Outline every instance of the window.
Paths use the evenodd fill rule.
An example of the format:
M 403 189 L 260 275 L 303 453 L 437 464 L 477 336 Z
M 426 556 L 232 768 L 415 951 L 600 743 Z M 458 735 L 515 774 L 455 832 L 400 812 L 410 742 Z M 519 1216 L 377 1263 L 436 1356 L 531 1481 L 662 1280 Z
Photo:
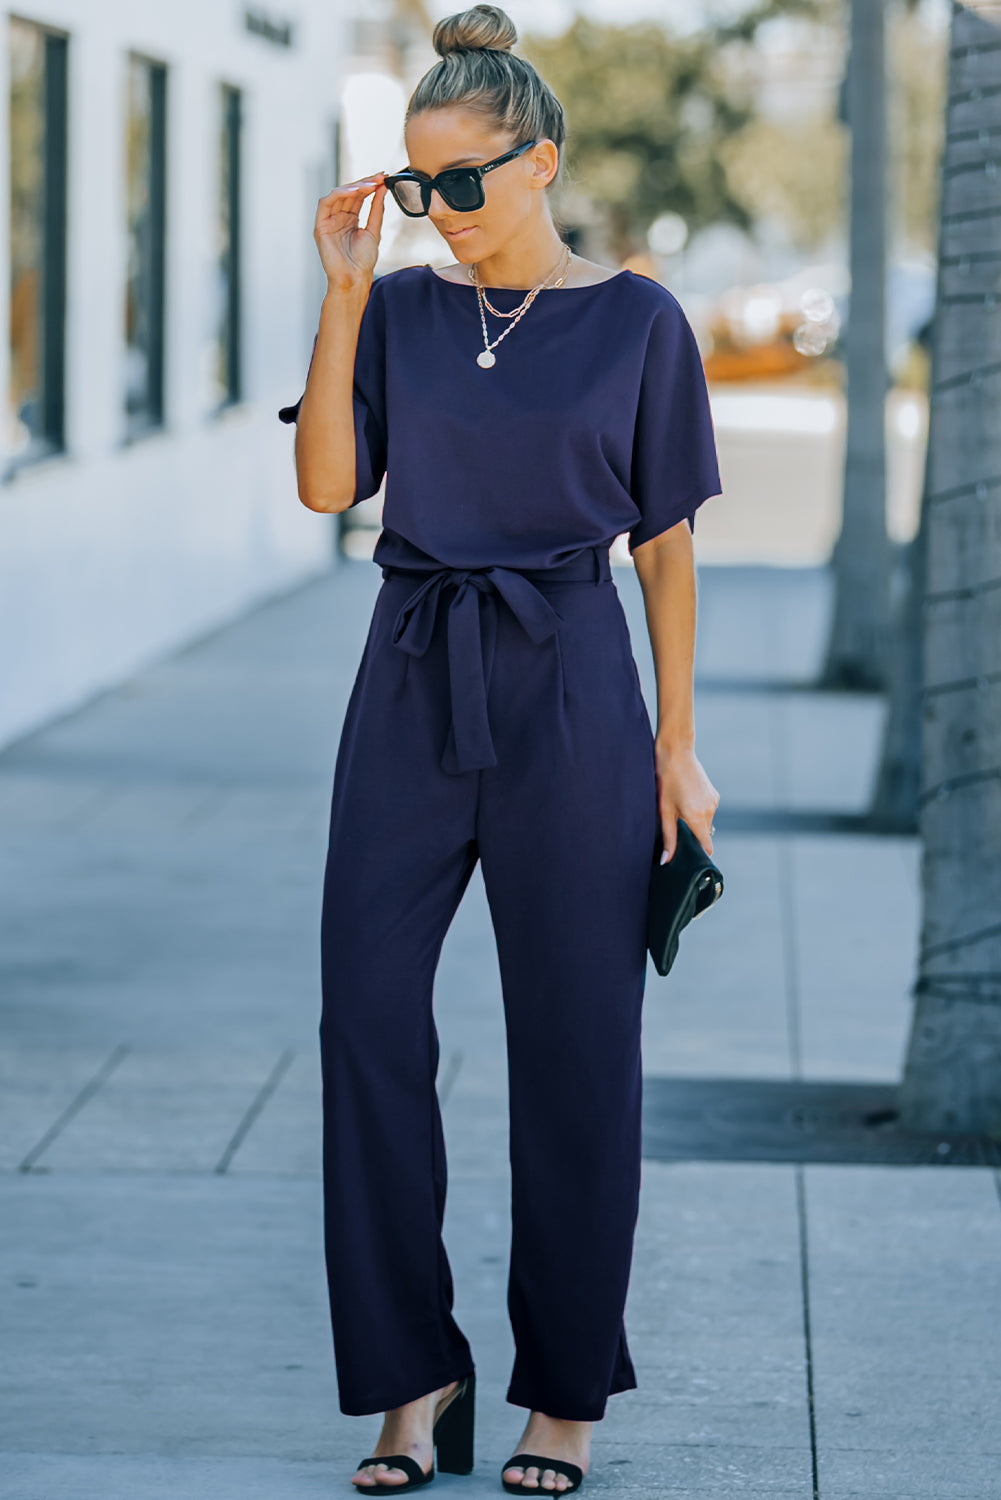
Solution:
M 238 401 L 241 395 L 241 355 L 240 324 L 241 305 L 240 242 L 241 154 L 241 92 L 237 89 L 223 85 L 220 90 L 217 234 L 217 254 L 216 267 L 217 307 L 213 381 L 213 402 L 218 407 Z
M 127 262 L 124 317 L 126 358 L 124 399 L 127 436 L 134 436 L 163 423 L 166 122 L 166 67 L 136 56 L 129 57 L 127 71 L 126 172 Z
M 9 318 L 10 364 L 7 447 L 12 467 L 64 448 L 64 343 L 66 268 L 66 177 L 67 37 L 14 17 L 8 22 L 10 94 L 9 98 L 10 182 L 10 295 Z

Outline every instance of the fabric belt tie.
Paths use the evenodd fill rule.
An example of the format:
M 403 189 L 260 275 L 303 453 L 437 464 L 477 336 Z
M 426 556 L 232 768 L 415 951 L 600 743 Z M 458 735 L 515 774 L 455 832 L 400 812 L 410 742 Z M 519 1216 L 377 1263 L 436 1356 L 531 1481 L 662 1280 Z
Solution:
M 444 771 L 459 772 L 488 768 L 497 764 L 487 713 L 488 672 L 493 649 L 485 662 L 480 601 L 502 599 L 533 643 L 539 644 L 558 636 L 560 618 L 533 581 L 596 582 L 611 576 L 608 556 L 596 547 L 554 568 L 526 571 L 497 566 L 481 569 L 440 567 L 431 572 L 398 610 L 392 634 L 393 644 L 416 658 L 425 655 L 432 638 L 443 587 L 456 587 L 447 612 L 447 649 L 452 728 L 440 762 Z M 385 565 L 382 575 L 423 574 L 424 570 Z

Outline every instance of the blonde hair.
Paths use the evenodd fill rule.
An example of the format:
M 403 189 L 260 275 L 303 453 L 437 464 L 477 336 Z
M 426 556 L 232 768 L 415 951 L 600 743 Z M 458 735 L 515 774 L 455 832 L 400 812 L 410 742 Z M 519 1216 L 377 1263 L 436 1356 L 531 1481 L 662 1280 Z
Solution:
M 519 38 L 513 22 L 499 6 L 479 4 L 436 23 L 431 41 L 441 60 L 430 68 L 419 81 L 408 104 L 404 123 L 423 111 L 458 105 L 479 115 L 491 125 L 512 136 L 512 147 L 529 140 L 551 139 L 559 151 L 559 168 L 547 187 L 547 193 L 562 183 L 566 122 L 561 104 L 531 63 L 510 51 Z

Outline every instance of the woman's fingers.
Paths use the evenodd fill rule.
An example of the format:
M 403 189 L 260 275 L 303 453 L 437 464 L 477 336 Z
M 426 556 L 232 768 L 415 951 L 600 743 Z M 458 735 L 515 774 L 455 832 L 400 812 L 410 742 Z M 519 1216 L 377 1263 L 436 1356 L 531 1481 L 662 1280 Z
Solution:
M 663 849 L 660 858 L 661 865 L 667 862 L 674 856 L 677 845 L 677 822 L 676 815 L 666 816 L 662 814 L 662 825 Z
M 381 234 L 387 190 L 383 188 L 381 192 L 377 189 L 371 203 L 366 221 L 365 228 L 373 233 L 378 241 Z
M 320 199 L 320 204 L 331 204 L 340 198 L 357 196 L 363 198 L 373 191 L 382 183 L 385 173 L 380 171 L 367 178 L 337 186 L 329 193 Z
M 316 215 L 314 234 L 343 230 L 349 227 L 358 227 L 360 213 L 366 197 L 375 193 L 369 212 L 368 223 L 363 227 L 372 228 L 377 237 L 381 229 L 385 191 L 379 192 L 384 174 L 380 172 L 370 179 L 363 179 L 358 182 L 339 186 L 319 200 Z
M 713 852 L 712 834 L 714 825 L 713 820 L 719 800 L 718 795 L 710 806 L 699 810 L 680 811 L 675 807 L 661 812 L 663 848 L 659 863 L 667 863 L 674 855 L 678 843 L 677 820 L 679 816 L 683 818 L 702 846 L 707 855 L 712 856 Z

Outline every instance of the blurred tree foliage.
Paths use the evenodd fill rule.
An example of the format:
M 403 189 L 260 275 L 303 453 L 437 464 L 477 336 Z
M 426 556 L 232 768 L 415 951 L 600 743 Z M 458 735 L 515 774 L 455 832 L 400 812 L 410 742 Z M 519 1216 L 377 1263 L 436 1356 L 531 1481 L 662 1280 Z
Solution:
M 806 251 L 820 244 L 844 222 L 849 135 L 835 119 L 816 115 L 796 122 L 754 119 L 720 145 L 720 156 L 731 192 L 753 220 L 768 217 L 779 220 L 792 244 Z
M 917 248 L 933 255 L 937 254 L 939 167 L 944 138 L 945 99 L 949 37 L 947 28 L 933 29 L 911 6 L 890 8 L 887 18 L 887 59 L 890 91 L 888 125 L 896 237 L 906 248 Z
M 725 219 L 749 230 L 752 216 L 730 189 L 720 152 L 721 145 L 752 117 L 748 108 L 732 100 L 718 65 L 716 42 L 708 35 L 677 39 L 656 23 L 621 26 L 599 24 L 579 15 L 565 33 L 555 37 L 526 36 L 521 50 L 551 85 L 567 113 L 569 131 L 560 212 L 570 223 L 587 221 L 591 207 L 604 223 L 610 249 L 620 260 L 644 245 L 649 224 L 666 209 L 680 213 L 691 229 Z
M 795 121 L 759 118 L 753 103 L 753 51 L 760 28 L 780 18 L 797 16 L 843 41 L 848 14 L 842 0 L 765 0 L 735 20 L 681 39 L 654 22 L 622 26 L 595 23 L 581 16 L 559 37 L 527 35 L 521 48 L 552 86 L 567 112 L 569 127 L 565 185 L 556 211 L 570 224 L 600 222 L 611 252 L 620 259 L 645 246 L 646 229 L 665 210 L 680 214 L 692 233 L 711 223 L 730 222 L 748 231 L 765 216 L 781 223 L 791 242 L 806 251 L 819 245 L 844 222 L 847 210 L 848 135 L 833 106 Z M 911 246 L 933 249 L 936 234 L 937 164 L 941 143 L 946 37 L 905 0 L 888 8 L 890 138 L 894 167 L 892 187 L 897 234 Z

